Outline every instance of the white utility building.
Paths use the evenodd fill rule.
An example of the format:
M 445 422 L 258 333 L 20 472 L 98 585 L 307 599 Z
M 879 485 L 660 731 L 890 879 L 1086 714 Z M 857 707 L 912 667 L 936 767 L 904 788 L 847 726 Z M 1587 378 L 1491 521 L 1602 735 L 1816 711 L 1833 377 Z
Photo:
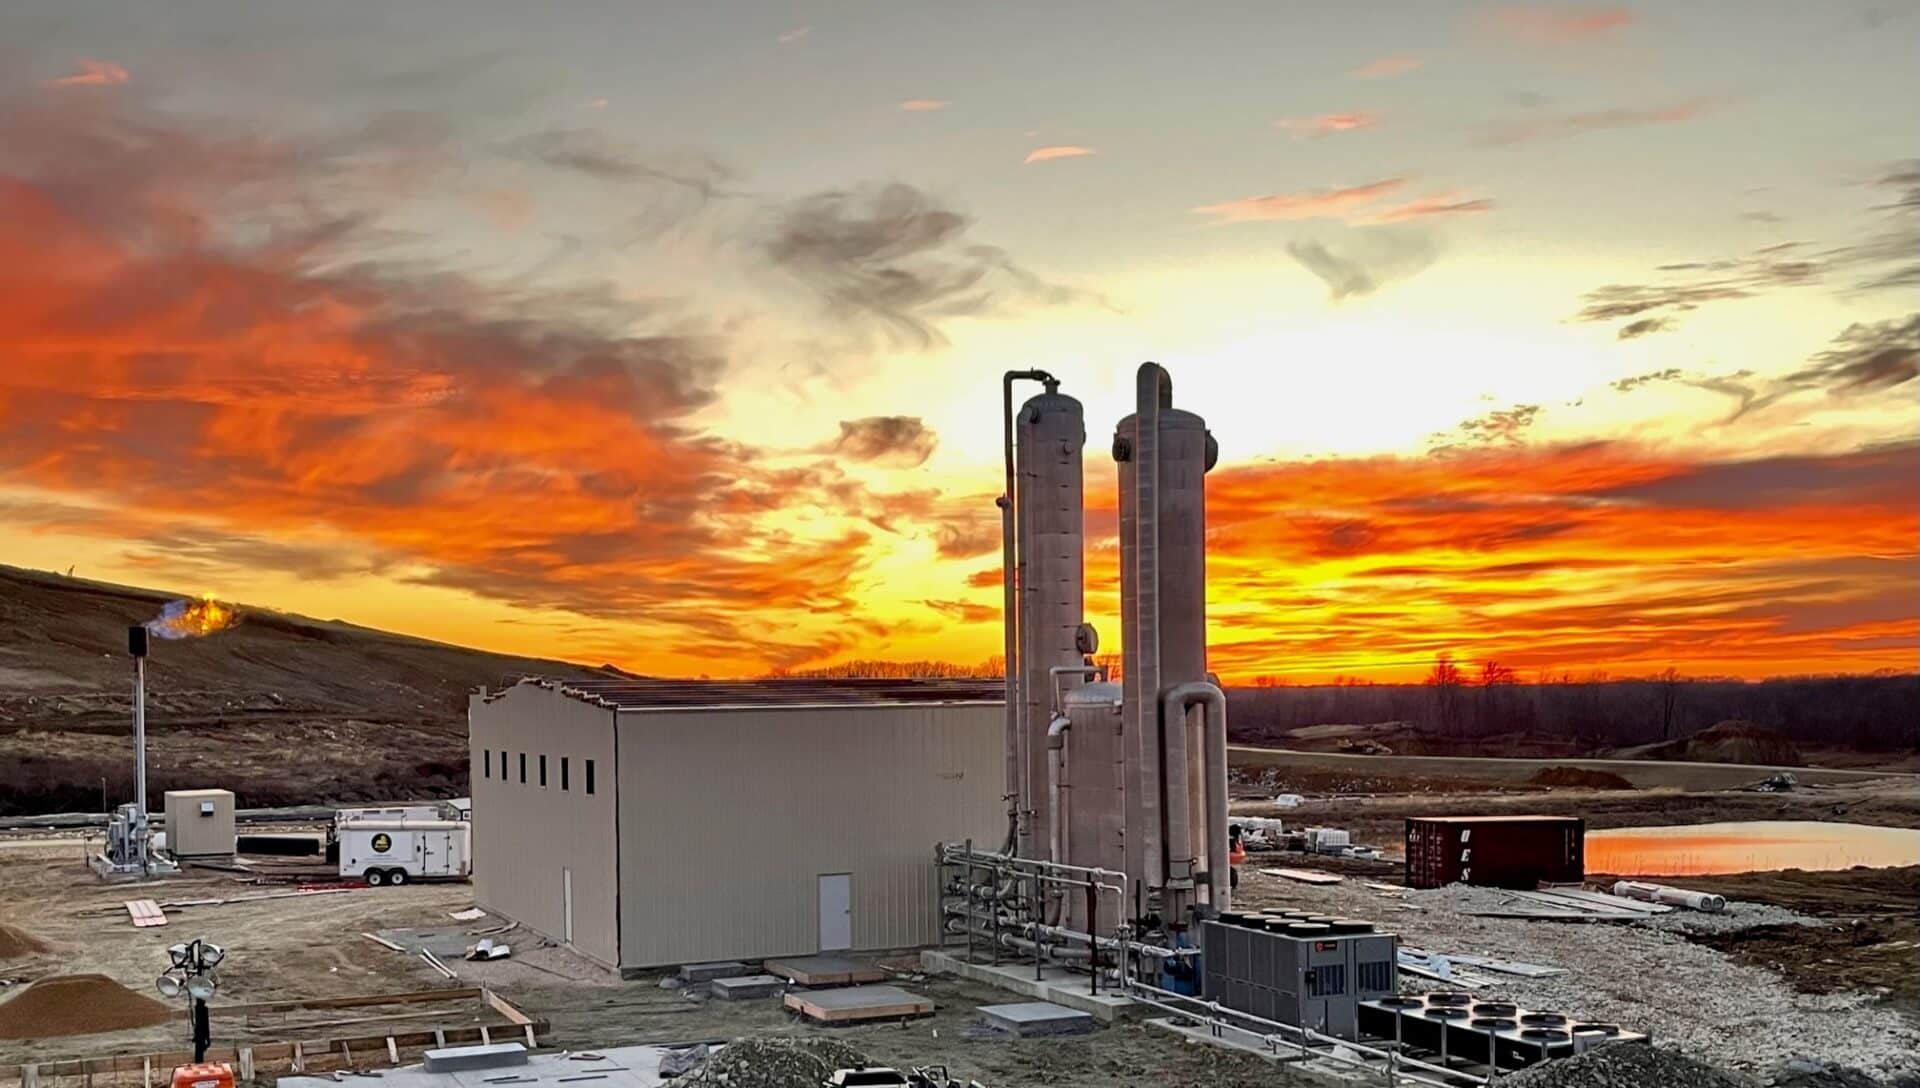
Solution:
M 473 878 L 477 902 L 614 970 L 634 970 L 675 964 L 923 946 L 938 942 L 935 843 L 970 838 L 998 849 L 1008 830 L 1003 792 L 1004 690 L 999 680 L 780 680 L 741 682 L 529 679 L 470 700 Z

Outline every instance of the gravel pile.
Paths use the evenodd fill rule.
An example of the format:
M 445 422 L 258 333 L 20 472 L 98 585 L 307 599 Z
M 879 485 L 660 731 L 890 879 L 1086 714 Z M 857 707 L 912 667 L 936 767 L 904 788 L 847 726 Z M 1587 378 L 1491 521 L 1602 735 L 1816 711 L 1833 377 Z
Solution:
M 855 1066 L 867 1060 L 860 1051 L 841 1041 L 823 1037 L 784 1037 L 737 1038 L 676 1083 L 687 1085 L 724 1085 L 728 1088 L 816 1088 L 834 1071 Z
M 1290 904 L 1341 916 L 1367 918 L 1400 935 L 1404 944 L 1444 953 L 1467 953 L 1563 968 L 1566 974 L 1534 979 L 1486 974 L 1498 981 L 1477 993 L 1649 1033 L 1655 1042 L 1707 1062 L 1759 1076 L 1798 1056 L 1857 1068 L 1884 1081 L 1901 1074 L 1920 1073 L 1920 1031 L 1888 1007 L 1863 994 L 1803 995 L 1772 971 L 1737 963 L 1716 950 L 1688 941 L 1673 923 L 1570 923 L 1472 917 L 1461 911 L 1499 908 L 1509 897 L 1502 890 L 1459 886 L 1404 892 L 1404 903 L 1422 909 L 1400 910 L 1396 901 L 1350 882 L 1326 887 L 1285 886 L 1273 889 Z M 1732 917 L 1745 925 L 1773 916 L 1772 909 L 1740 904 Z M 1421 981 L 1403 977 L 1403 989 L 1426 988 Z
M 1499 1081 L 1510 1088 L 1756 1088 L 1757 1082 L 1713 1068 L 1670 1050 L 1642 1044 L 1621 1043 L 1594 1049 L 1574 1057 L 1548 1062 Z

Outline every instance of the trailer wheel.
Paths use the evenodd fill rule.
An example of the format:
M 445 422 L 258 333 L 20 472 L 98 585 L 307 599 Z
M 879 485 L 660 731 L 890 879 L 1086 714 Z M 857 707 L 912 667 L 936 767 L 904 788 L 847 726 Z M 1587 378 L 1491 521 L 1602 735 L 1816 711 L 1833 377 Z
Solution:
M 408 883 L 409 877 L 407 872 L 403 869 L 394 869 L 389 872 L 389 880 L 392 885 L 396 886 L 400 886 Z
M 371 887 L 378 887 L 386 882 L 386 876 L 383 870 L 375 869 L 370 869 L 365 872 L 364 877 L 366 884 Z

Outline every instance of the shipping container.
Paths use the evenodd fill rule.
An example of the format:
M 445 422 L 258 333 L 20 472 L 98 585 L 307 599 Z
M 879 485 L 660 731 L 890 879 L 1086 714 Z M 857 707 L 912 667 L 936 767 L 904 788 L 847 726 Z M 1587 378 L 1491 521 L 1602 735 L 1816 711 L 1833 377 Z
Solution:
M 1472 816 L 1408 818 L 1405 827 L 1406 885 L 1415 888 L 1432 888 L 1454 883 L 1527 890 L 1544 883 L 1576 883 L 1584 878 L 1584 820 L 1578 817 L 1530 816 Z

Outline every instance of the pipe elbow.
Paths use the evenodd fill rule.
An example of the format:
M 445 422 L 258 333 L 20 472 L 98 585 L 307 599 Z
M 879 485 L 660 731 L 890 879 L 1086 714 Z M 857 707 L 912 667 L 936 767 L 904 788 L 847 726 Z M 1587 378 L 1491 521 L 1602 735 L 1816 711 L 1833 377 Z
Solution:
M 1047 735 L 1048 739 L 1048 749 L 1059 749 L 1064 747 L 1065 735 L 1071 728 L 1071 719 L 1063 714 L 1053 718 L 1049 724 Z

